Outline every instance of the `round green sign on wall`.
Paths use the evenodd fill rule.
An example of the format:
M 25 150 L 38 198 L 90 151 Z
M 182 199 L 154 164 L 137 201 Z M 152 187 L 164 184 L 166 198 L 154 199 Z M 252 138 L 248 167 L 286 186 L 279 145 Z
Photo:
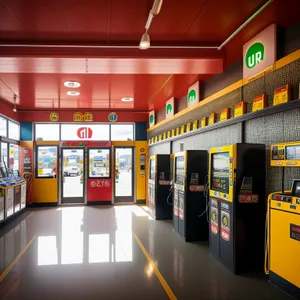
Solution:
M 188 103 L 193 103 L 196 99 L 196 91 L 195 90 L 191 90 L 188 95 Z
M 168 105 L 167 103 L 166 110 L 166 114 L 169 115 L 172 113 L 173 109 L 172 105 L 169 103 Z
M 152 124 L 154 123 L 154 115 L 150 115 L 149 119 L 149 123 Z
M 245 59 L 245 63 L 247 67 L 248 68 L 250 69 L 255 67 L 257 65 L 263 60 L 264 60 L 264 45 L 261 43 L 257 42 L 250 46 L 246 54 Z

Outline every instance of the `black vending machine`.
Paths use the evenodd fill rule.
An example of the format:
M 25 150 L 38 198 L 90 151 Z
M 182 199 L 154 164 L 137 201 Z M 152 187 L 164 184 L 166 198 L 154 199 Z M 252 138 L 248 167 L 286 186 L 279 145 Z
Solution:
M 148 190 L 148 204 L 150 213 L 155 220 L 172 219 L 172 199 L 170 194 L 171 180 L 171 156 L 166 154 L 162 154 L 160 155 L 154 155 L 150 157 L 149 162 L 149 167 Z
M 210 150 L 210 169 L 209 173 L 210 182 L 209 186 L 210 204 L 210 236 L 209 241 L 210 253 L 221 263 L 234 273 L 238 273 L 263 268 L 266 201 L 265 194 L 265 171 L 266 167 L 265 152 L 265 145 L 259 144 L 253 144 L 239 143 L 233 145 L 214 148 Z
M 176 153 L 174 157 L 174 171 L 173 210 L 173 229 L 187 242 L 191 241 L 204 240 L 208 238 L 208 224 L 206 212 L 208 207 L 208 202 L 205 196 L 206 183 L 208 171 L 208 152 L 205 150 L 189 150 L 178 153 Z

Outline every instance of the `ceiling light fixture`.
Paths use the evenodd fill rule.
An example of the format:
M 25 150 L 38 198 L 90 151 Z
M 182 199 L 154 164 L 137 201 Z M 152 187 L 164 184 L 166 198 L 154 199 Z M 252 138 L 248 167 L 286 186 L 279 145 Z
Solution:
M 80 87 L 81 84 L 79 82 L 73 81 L 65 81 L 64 84 L 65 87 L 72 88 L 76 88 Z
M 148 33 L 147 34 L 147 30 L 142 36 L 141 41 L 140 39 L 139 49 L 140 49 L 144 50 L 149 48 L 150 46 L 150 37 Z
M 125 97 L 120 100 L 123 102 L 131 102 L 135 99 L 132 97 Z
M 13 112 L 17 112 L 16 102 L 17 96 L 15 93 L 13 97 L 14 103 Z
M 80 92 L 76 91 L 69 91 L 68 90 L 67 95 L 72 96 L 76 96 L 80 95 Z
M 153 5 L 151 11 L 153 15 L 158 15 L 160 12 L 163 2 L 163 0 L 155 0 Z

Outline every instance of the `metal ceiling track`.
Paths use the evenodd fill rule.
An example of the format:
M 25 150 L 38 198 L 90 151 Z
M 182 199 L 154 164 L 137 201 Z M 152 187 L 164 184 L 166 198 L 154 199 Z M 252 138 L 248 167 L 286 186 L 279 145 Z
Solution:
M 238 28 L 219 46 L 171 46 L 165 45 L 167 46 L 151 46 L 150 49 L 209 49 L 220 50 L 231 40 L 244 28 L 256 17 L 271 4 L 275 0 L 269 0 L 264 4 L 253 14 Z M 22 47 L 45 48 L 75 48 L 96 49 L 138 49 L 138 46 L 120 45 L 75 45 L 45 44 L 0 44 L 0 47 Z

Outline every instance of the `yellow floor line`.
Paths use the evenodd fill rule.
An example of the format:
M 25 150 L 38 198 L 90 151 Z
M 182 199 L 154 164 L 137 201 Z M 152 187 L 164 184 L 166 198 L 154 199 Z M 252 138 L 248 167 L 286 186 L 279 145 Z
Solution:
M 34 212 L 31 212 L 24 220 L 24 221 L 31 217 L 32 216 Z
M 139 246 L 147 259 L 149 263 L 152 267 L 155 273 L 164 289 L 169 298 L 170 299 L 175 300 L 177 299 L 175 295 L 166 281 L 156 266 L 151 257 L 135 233 L 133 233 L 133 235 L 135 238 Z
M 34 236 L 23 249 L 18 255 L 9 265 L 5 270 L 0 276 L 0 282 L 5 278 L 10 271 L 16 264 L 18 261 L 24 254 L 30 246 L 36 237 L 37 236 Z

